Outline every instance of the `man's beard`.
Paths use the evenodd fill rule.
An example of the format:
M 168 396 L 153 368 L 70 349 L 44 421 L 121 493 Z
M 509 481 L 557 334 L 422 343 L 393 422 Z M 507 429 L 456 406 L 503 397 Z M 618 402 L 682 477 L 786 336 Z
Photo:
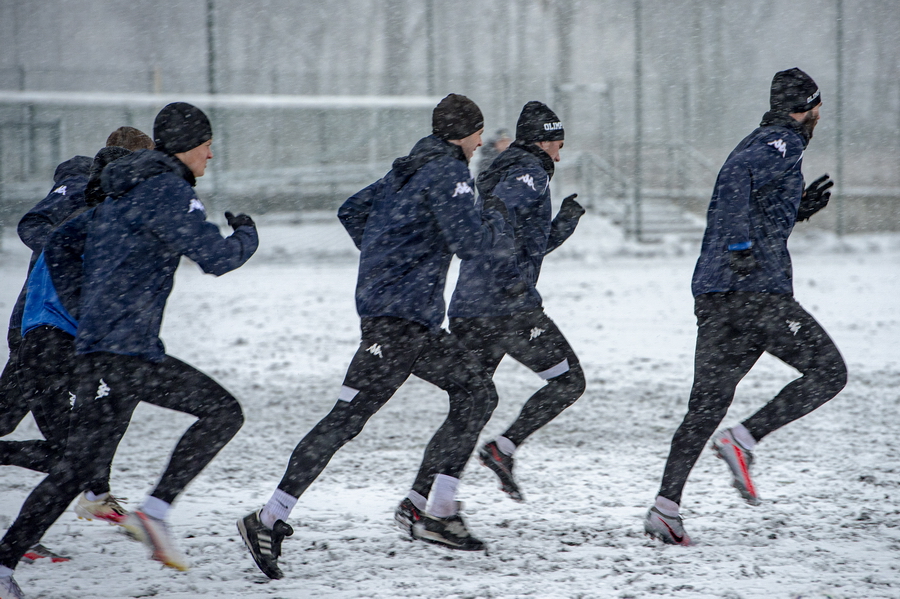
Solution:
M 812 139 L 813 135 L 813 131 L 817 124 L 818 120 L 818 116 L 814 114 L 813 110 L 809 110 L 803 119 L 800 124 L 804 133 L 808 139 Z

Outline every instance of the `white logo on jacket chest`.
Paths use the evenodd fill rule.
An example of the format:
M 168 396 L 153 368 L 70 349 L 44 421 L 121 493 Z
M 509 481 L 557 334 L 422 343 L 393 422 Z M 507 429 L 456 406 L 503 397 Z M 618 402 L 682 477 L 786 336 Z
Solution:
M 516 178 L 516 181 L 521 181 L 527 186 L 536 191 L 533 177 L 529 174 L 524 174 Z
M 782 139 L 778 139 L 767 144 L 773 147 L 782 154 L 782 157 L 785 157 L 787 148 L 785 143 Z
M 473 195 L 473 191 L 471 187 L 468 182 L 462 181 L 464 182 L 457 182 L 452 197 L 456 197 L 468 193 Z
M 57 193 L 63 195 L 64 197 L 67 193 L 67 187 L 66 185 L 62 185 L 54 190 L 53 193 Z
M 205 207 L 201 201 L 196 198 L 192 198 L 189 203 L 189 207 L 188 214 L 196 210 L 200 211 L 201 213 L 206 214 Z

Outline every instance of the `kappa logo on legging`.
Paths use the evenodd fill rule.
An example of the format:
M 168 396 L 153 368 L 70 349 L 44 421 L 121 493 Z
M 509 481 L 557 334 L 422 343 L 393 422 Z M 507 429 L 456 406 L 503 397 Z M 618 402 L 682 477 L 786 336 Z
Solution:
M 545 329 L 544 329 L 536 327 L 532 328 L 530 332 L 530 336 L 529 340 L 533 340 L 536 339 L 542 335 L 545 331 Z
M 798 332 L 801 328 L 801 323 L 798 321 L 787 320 L 786 323 L 789 329 L 795 337 Z
M 69 390 L 69 399 L 70 405 L 73 409 L 74 407 L 76 402 L 77 396 Z
M 110 392 L 110 388 L 103 379 L 100 379 L 100 384 L 97 389 L 96 399 L 102 398 L 108 396 Z
M 371 354 L 380 358 L 383 358 L 382 347 L 379 343 L 373 343 L 366 351 Z

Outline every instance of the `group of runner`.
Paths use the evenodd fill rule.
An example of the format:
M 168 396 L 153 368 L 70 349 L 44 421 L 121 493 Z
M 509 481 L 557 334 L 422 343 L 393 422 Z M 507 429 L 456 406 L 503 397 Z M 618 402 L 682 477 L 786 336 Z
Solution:
M 360 252 L 356 299 L 362 337 L 330 411 L 296 444 L 283 477 L 264 506 L 236 521 L 238 530 L 255 563 L 270 579 L 284 576 L 278 564 L 283 539 L 294 533 L 287 521 L 299 498 L 342 446 L 355 437 L 411 374 L 448 392 L 449 414 L 428 443 L 410 490 L 395 508 L 394 519 L 409 538 L 461 550 L 480 551 L 486 544 L 469 531 L 456 497 L 463 469 L 473 454 L 497 475 L 502 491 L 518 502 L 526 499 L 514 473 L 516 449 L 585 393 L 585 376 L 574 350 L 544 310 L 537 285 L 544 257 L 571 237 L 585 209 L 570 194 L 553 216 L 550 183 L 566 137 L 562 122 L 546 104 L 531 100 L 520 111 L 514 138 L 473 181 L 468 162 L 482 142 L 485 121 L 478 106 L 467 97 L 450 93 L 433 109 L 431 130 L 381 178 L 343 202 L 337 215 Z M 27 281 L 10 321 L 10 358 L 0 382 L 0 434 L 9 434 L 31 410 L 45 440 L 0 443 L 0 462 L 47 473 L 0 542 L 0 599 L 24 597 L 12 574 L 22 559 L 66 559 L 39 545 L 43 535 L 73 500 L 78 516 L 116 522 L 151 549 L 153 558 L 182 571 L 190 566 L 174 542 L 165 520 L 174 500 L 240 429 L 244 417 L 236 399 L 207 375 L 165 353 L 158 331 L 180 257 L 188 256 L 206 272 L 220 276 L 243 265 L 259 244 L 255 223 L 247 214 L 224 214 L 233 233 L 223 238 L 193 188 L 211 156 L 212 126 L 200 108 L 175 102 L 156 115 L 152 139 L 132 128 L 117 129 L 94 159 L 77 156 L 58 167 L 52 192 L 20 221 L 19 236 L 34 251 Z M 787 240 L 795 224 L 827 205 L 832 184 L 827 175 L 804 187 L 802 157 L 819 117 L 821 95 L 813 79 L 797 68 L 774 75 L 769 108 L 759 127 L 735 148 L 718 174 L 692 287 L 698 324 L 694 382 L 686 417 L 675 433 L 658 495 L 644 520 L 644 531 L 666 543 L 690 545 L 679 514 L 682 488 L 707 441 L 731 469 L 734 486 L 749 504 L 760 504 L 750 473 L 756 444 L 773 431 L 819 407 L 843 389 L 847 374 L 841 355 L 820 325 L 794 300 Z M 198 417 L 181 437 L 158 484 L 138 508 L 128 513 L 109 491 L 110 464 L 136 406 L 142 400 Z M 776 355 L 802 374 L 758 412 L 737 425 L 714 434 L 733 399 L 735 387 L 764 351 Z M 498 401 L 492 374 L 507 354 L 546 381 L 501 435 L 477 445 Z M 447 308 L 443 293 L 452 256 L 462 259 L 457 285 Z

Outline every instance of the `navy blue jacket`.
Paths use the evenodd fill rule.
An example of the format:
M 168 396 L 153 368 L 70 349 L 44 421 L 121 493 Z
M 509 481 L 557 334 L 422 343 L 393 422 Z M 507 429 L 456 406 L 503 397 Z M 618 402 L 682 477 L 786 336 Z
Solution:
M 526 285 L 524 292 L 513 296 L 506 293 L 491 262 L 496 258 L 489 253 L 477 255 L 461 263 L 458 282 L 450 303 L 449 313 L 450 317 L 495 317 L 540 308 L 543 300 L 536 288 L 544 257 L 559 246 L 574 232 L 579 218 L 552 217 L 550 182 L 553 172 L 553 161 L 545 152 L 533 144 L 522 146 L 514 144 L 495 159 L 490 168 L 480 174 L 478 180 L 479 206 L 489 194 L 501 200 L 507 209 L 509 221 L 514 231 L 517 267 Z
M 409 155 L 395 160 L 392 169 L 382 178 L 349 198 L 339 209 L 338 217 L 361 252 L 356 295 L 357 310 L 361 317 L 391 316 L 417 322 L 435 330 L 440 328 L 445 314 L 444 290 L 447 272 L 454 252 L 462 259 L 470 259 L 492 249 L 511 265 L 506 271 L 511 282 L 518 277 L 512 262 L 513 246 L 511 234 L 502 216 L 494 210 L 481 211 L 475 202 L 474 185 L 462 148 L 429 135 L 416 143 Z
M 23 216 L 18 225 L 17 231 L 20 238 L 32 251 L 28 272 L 30 274 L 52 230 L 72 214 L 85 206 L 84 193 L 87 184 L 92 158 L 85 156 L 76 156 L 58 165 L 55 172 L 53 188 L 48 195 Z M 27 279 L 23 286 L 13 310 L 9 323 L 9 329 L 20 329 L 26 300 Z
M 692 281 L 693 296 L 714 292 L 738 291 L 780 294 L 792 294 L 792 265 L 786 243 L 795 223 L 804 185 L 801 169 L 804 150 L 808 142 L 798 122 L 791 117 L 767 113 L 759 127 L 737 145 L 729 156 L 719 172 L 707 215 L 707 226 Z M 748 275 L 740 276 L 730 269 L 729 251 L 750 249 L 758 266 Z
M 162 361 L 165 353 L 159 334 L 164 309 L 181 256 L 187 256 L 208 273 L 220 275 L 238 268 L 250 258 L 259 245 L 255 227 L 241 226 L 228 238 L 221 237 L 217 226 L 206 221 L 205 209 L 192 188 L 193 177 L 185 165 L 174 158 L 153 150 L 140 150 L 111 164 L 102 172 L 103 189 L 110 195 L 104 203 L 68 221 L 52 233 L 45 252 L 52 271 L 77 273 L 79 257 L 83 253 L 83 280 L 77 314 L 73 314 L 79 323 L 75 344 L 77 353 L 84 354 L 99 351 L 136 356 L 155 362 Z M 69 294 L 64 282 L 59 290 L 61 296 Z

